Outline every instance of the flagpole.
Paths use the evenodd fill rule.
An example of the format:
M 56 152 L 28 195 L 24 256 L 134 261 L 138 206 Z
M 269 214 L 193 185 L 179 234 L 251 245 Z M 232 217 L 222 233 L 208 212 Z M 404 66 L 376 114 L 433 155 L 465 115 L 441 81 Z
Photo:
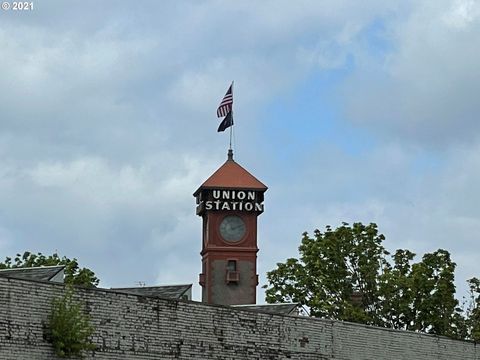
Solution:
M 232 134 L 234 122 L 233 117 L 233 100 L 234 86 L 234 82 L 233 80 L 231 85 L 232 97 L 232 107 L 231 111 L 232 121 L 233 123 L 231 127 L 230 125 L 230 135 L 229 146 L 229 150 L 232 150 Z

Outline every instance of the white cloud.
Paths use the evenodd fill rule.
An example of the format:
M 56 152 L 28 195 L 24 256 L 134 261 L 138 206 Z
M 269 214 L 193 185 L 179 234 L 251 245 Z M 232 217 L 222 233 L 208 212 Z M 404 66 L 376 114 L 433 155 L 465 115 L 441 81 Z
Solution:
M 478 190 L 477 123 L 480 49 L 474 46 L 480 33 L 478 4 L 471 1 L 395 3 L 382 1 L 329 1 L 201 2 L 147 2 L 132 9 L 131 3 L 86 1 L 63 4 L 45 1 L 31 17 L 1 18 L 0 39 L 2 66 L 0 80 L 2 116 L 0 123 L 0 240 L 1 253 L 10 254 L 25 250 L 50 252 L 56 249 L 94 268 L 107 285 L 131 285 L 140 280 L 147 282 L 196 282 L 200 261 L 200 219 L 194 215 L 193 191 L 224 161 L 228 134 L 216 134 L 215 110 L 231 79 L 236 81 L 235 108 L 238 124 L 238 160 L 261 179 L 269 179 L 265 213 L 260 220 L 259 275 L 295 252 L 302 231 L 346 221 L 377 221 L 393 245 L 425 250 L 442 245 L 453 250 L 468 269 L 472 269 L 472 236 L 478 229 Z M 263 129 L 271 104 L 293 94 L 308 79 L 320 73 L 333 80 L 327 85 L 333 105 L 344 104 L 348 119 L 377 140 L 372 149 L 353 155 L 336 146 L 314 143 L 308 151 L 298 151 L 290 163 L 275 167 L 276 153 L 260 154 L 278 134 Z M 344 85 L 339 92 L 336 70 L 340 70 Z M 311 119 L 287 119 L 296 126 Z M 302 145 L 289 138 L 291 148 Z
M 266 183 L 271 187 L 266 195 L 266 212 L 261 216 L 260 245 L 260 270 L 265 272 L 274 268 L 276 263 L 298 255 L 297 249 L 300 243 L 302 231 L 307 231 L 311 234 L 317 228 L 324 231 L 326 224 L 336 228 L 344 221 L 350 223 L 360 221 L 364 223 L 375 222 L 386 237 L 385 246 L 390 252 L 400 248 L 407 248 L 421 256 L 427 252 L 432 252 L 439 248 L 448 249 L 457 265 L 456 282 L 461 296 L 466 291 L 465 280 L 477 274 L 477 261 L 474 254 L 478 247 L 478 235 L 480 231 L 480 194 L 477 187 L 480 182 L 480 144 L 458 148 L 452 148 L 439 164 L 417 148 L 398 144 L 384 144 L 361 154 L 350 155 L 333 151 L 324 145 L 303 167 L 294 165 L 295 178 L 287 184 L 276 178 L 274 183 Z
M 443 20 L 449 25 L 455 28 L 464 29 L 473 21 L 480 15 L 480 5 L 474 0 L 455 0 L 449 10 L 443 14 Z
M 479 92 L 480 74 L 477 65 L 480 59 L 480 49 L 472 45 L 480 34 L 480 23 L 475 14 L 469 12 L 470 20 L 462 22 L 462 29 L 458 29 L 445 21 L 446 13 L 458 18 L 457 10 L 452 11 L 448 3 L 433 2 L 418 4 L 407 17 L 389 24 L 391 47 L 385 58 L 374 57 L 367 54 L 357 53 L 359 65 L 352 76 L 345 84 L 345 90 L 347 107 L 346 112 L 351 120 L 368 126 L 381 137 L 396 138 L 412 142 L 421 146 L 444 148 L 465 141 L 471 141 L 477 138 L 478 128 L 477 114 L 480 109 L 475 94 Z
M 31 168 L 3 170 L 0 186 L 0 196 L 4 209 L 8 209 L 8 216 L 2 217 L 2 249 L 6 254 L 25 250 L 51 252 L 55 250 L 77 257 L 84 256 L 91 259 L 96 259 L 94 267 L 110 284 L 120 279 L 111 278 L 111 273 L 123 274 L 126 280 L 139 274 L 131 274 L 118 263 L 110 263 L 107 252 L 120 253 L 125 264 L 136 263 L 136 259 L 124 252 L 133 246 L 137 248 L 138 254 L 149 258 L 146 264 L 137 266 L 139 272 L 145 272 L 150 280 L 154 275 L 153 271 L 141 270 L 146 266 L 157 266 L 151 263 L 153 259 L 160 264 L 168 257 L 168 246 L 163 247 L 156 244 L 175 244 L 173 250 L 180 253 L 183 246 L 191 247 L 191 243 L 196 237 L 185 230 L 184 222 L 186 217 L 195 219 L 193 192 L 203 180 L 203 169 L 213 168 L 215 164 L 192 157 L 172 158 L 170 154 L 165 154 L 166 162 L 159 158 L 155 162 L 132 165 L 117 166 L 102 158 L 81 158 L 66 162 L 57 161 L 39 163 Z

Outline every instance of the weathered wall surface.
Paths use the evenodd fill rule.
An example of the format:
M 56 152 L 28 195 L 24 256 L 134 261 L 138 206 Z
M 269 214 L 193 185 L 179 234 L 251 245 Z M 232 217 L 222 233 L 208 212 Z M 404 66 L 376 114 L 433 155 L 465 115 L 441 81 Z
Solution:
M 255 266 L 255 262 L 238 260 L 237 263 L 237 269 L 240 273 L 240 282 L 237 284 L 226 284 L 225 280 L 227 265 L 227 260 L 215 260 L 211 262 L 212 282 L 212 299 L 215 304 L 240 304 L 255 303 L 256 297 L 255 289 L 257 285 L 257 279 Z
M 210 306 L 198 303 L 150 298 L 95 289 L 77 289 L 78 298 L 84 302 L 96 329 L 93 339 L 99 350 L 89 354 L 86 358 L 105 359 L 257 359 L 261 360 L 292 359 L 304 360 L 335 359 L 438 360 L 480 360 L 480 351 L 474 343 L 449 340 L 445 338 L 376 328 L 342 322 L 268 314 L 219 306 Z M 0 278 L 0 359 L 24 360 L 55 359 L 51 347 L 43 338 L 43 328 L 54 297 L 61 295 L 64 289 L 62 285 L 14 279 Z

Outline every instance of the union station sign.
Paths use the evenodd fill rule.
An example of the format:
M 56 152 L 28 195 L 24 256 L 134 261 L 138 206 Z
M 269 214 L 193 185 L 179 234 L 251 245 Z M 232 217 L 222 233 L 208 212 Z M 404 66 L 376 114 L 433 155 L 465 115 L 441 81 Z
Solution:
M 246 190 L 213 189 L 212 189 L 205 189 L 197 195 L 197 214 L 201 214 L 205 211 L 238 211 L 262 213 L 264 210 L 263 202 L 264 198 L 262 191 Z

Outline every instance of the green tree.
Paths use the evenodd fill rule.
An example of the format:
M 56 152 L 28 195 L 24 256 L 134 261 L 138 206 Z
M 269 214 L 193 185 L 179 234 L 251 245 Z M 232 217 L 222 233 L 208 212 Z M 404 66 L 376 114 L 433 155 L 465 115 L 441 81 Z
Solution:
M 464 325 L 460 326 L 462 322 L 462 314 L 455 296 L 454 273 L 456 264 L 452 261 L 448 251 L 440 249 L 432 253 L 425 254 L 420 262 L 411 264 L 416 255 L 408 250 L 397 250 L 393 258 L 394 266 L 388 265 L 383 269 L 383 273 L 379 275 L 380 311 L 385 326 L 400 329 L 425 332 L 444 335 L 456 338 L 464 338 Z
M 399 249 L 392 257 L 393 262 L 393 266 L 389 263 L 386 264 L 379 276 L 379 293 L 381 293 L 383 298 L 383 303 L 380 311 L 380 315 L 383 320 L 383 326 L 397 329 L 414 330 L 411 328 L 414 323 L 414 310 L 411 305 L 415 296 L 415 291 L 413 288 L 413 282 L 411 274 L 412 270 L 411 262 L 416 255 L 408 250 Z
M 299 258 L 290 258 L 284 263 L 277 264 L 277 268 L 267 273 L 266 301 L 270 303 L 290 301 L 297 302 L 308 307 L 311 316 L 315 316 L 362 323 L 391 328 L 425 332 L 459 338 L 469 337 L 467 327 L 470 326 L 470 333 L 474 334 L 476 323 L 472 319 L 480 315 L 480 311 L 471 310 L 469 315 L 463 314 L 455 297 L 454 272 L 456 266 L 447 250 L 440 249 L 432 253 L 425 254 L 419 262 L 414 263 L 415 254 L 408 250 L 399 249 L 392 256 L 382 245 L 385 236 L 379 234 L 376 224 L 364 225 L 360 223 L 349 224 L 345 223 L 333 231 L 329 225 L 324 233 L 315 229 L 313 238 L 304 232 L 299 251 Z M 480 288 L 474 284 L 473 290 L 478 296 Z M 479 296 L 475 300 L 478 307 L 470 307 L 478 310 Z
M 90 322 L 90 318 L 85 313 L 82 303 L 74 299 L 74 292 L 72 287 L 67 287 L 64 296 L 54 299 L 52 303 L 52 310 L 48 318 L 47 337 L 51 342 L 57 355 L 62 358 L 68 358 L 72 357 L 83 358 L 84 351 L 94 350 L 95 346 L 91 343 L 90 338 L 94 331 L 94 329 Z
M 466 337 L 476 341 L 480 341 L 480 279 L 476 278 L 472 278 L 467 281 L 469 288 L 469 293 L 468 306 L 465 311 L 466 315 L 465 324 L 465 329 Z
M 87 268 L 80 268 L 76 258 L 70 259 L 64 256 L 62 257 L 55 253 L 51 255 L 47 256 L 40 253 L 34 254 L 27 251 L 23 255 L 17 254 L 15 258 L 6 257 L 4 262 L 0 262 L 0 269 L 20 268 L 46 266 L 65 265 L 65 276 L 64 283 L 71 285 L 79 285 L 89 287 L 94 287 L 98 285 L 99 281 L 94 272 Z
M 313 239 L 305 232 L 299 249 L 300 259 L 290 258 L 284 263 L 277 264 L 278 268 L 267 273 L 268 284 L 266 292 L 266 299 L 268 303 L 287 301 L 298 302 L 308 307 L 311 315 L 316 316 L 372 324 L 377 324 L 379 295 L 378 288 L 378 274 L 382 268 L 386 266 L 385 255 L 388 254 L 381 244 L 384 238 L 378 231 L 375 223 L 367 226 L 356 222 L 351 228 L 346 222 L 340 227 L 333 231 L 329 225 L 324 233 L 315 229 Z M 352 298 L 360 295 L 360 299 L 352 302 Z

